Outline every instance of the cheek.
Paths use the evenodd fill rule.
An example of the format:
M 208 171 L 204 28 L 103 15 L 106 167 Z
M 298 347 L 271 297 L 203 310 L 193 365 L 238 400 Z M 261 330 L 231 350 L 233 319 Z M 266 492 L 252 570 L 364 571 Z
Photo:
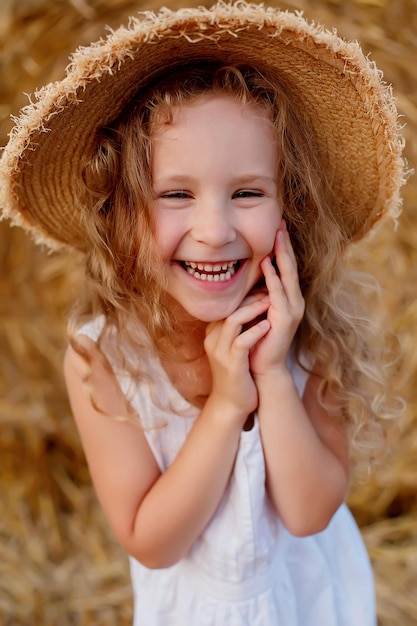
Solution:
M 162 258 L 166 260 L 170 259 L 175 250 L 178 239 L 175 221 L 171 220 L 162 214 L 156 214 L 154 220 L 154 226 L 155 240 Z
M 275 210 L 274 212 L 269 213 L 252 225 L 251 233 L 252 244 L 253 249 L 258 254 L 263 257 L 273 252 L 276 233 L 281 223 L 281 212 Z

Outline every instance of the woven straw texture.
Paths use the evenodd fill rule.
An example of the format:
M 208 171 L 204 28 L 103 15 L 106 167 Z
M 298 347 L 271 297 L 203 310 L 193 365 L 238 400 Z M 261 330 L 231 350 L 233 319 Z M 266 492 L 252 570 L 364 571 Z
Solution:
M 232 6 L 221 3 L 210 11 L 187 9 L 174 13 L 166 9 L 156 15 L 149 12 L 141 19 L 132 19 L 129 28 L 120 28 L 108 38 L 79 49 L 74 55 L 66 77 L 62 82 L 47 85 L 36 93 L 36 104 L 28 106 L 13 132 L 0 166 L 2 171 L 11 172 L 4 181 L 0 178 L 0 201 L 15 222 L 31 229 L 38 241 L 65 242 L 82 250 L 87 244 L 82 220 L 75 207 L 84 156 L 92 153 L 95 142 L 95 130 L 117 116 L 134 92 L 162 70 L 167 71 L 172 64 L 183 65 L 199 58 L 216 61 L 220 58 L 232 64 L 248 63 L 273 69 L 283 88 L 297 105 L 311 133 L 327 179 L 334 190 L 333 213 L 355 240 L 365 232 L 386 212 L 396 215 L 399 207 L 398 188 L 402 181 L 401 141 L 397 134 L 397 116 L 389 88 L 381 84 L 379 74 L 373 63 L 368 62 L 355 43 L 346 43 L 330 32 L 306 23 L 299 15 L 241 3 Z
M 6 222 L 0 223 L 0 346 L 0 487 L 2 498 L 0 525 L 0 624 L 15 626 L 124 626 L 131 624 L 132 606 L 126 557 L 111 533 L 97 504 L 65 395 L 62 374 L 62 356 L 65 345 L 65 316 L 79 285 L 78 259 L 67 251 L 44 255 L 20 229 L 11 229 Z M 376 579 L 379 626 L 415 626 L 417 622 L 417 333 L 417 180 L 412 176 L 404 189 L 404 209 L 395 235 L 389 221 L 380 228 L 372 241 L 355 249 L 356 262 L 378 274 L 385 291 L 385 315 L 404 347 L 402 377 L 397 383 L 409 402 L 398 441 L 392 442 L 393 457 L 376 471 L 367 483 L 353 485 L 349 502 L 362 530 L 373 563 Z M 158 6 L 123 0 L 5 0 L 0 3 L 0 144 L 5 145 L 12 123 L 9 117 L 28 102 L 22 94 L 63 75 L 69 53 L 79 44 L 86 45 L 100 36 L 106 23 L 116 28 L 133 12 Z M 417 165 L 417 4 L 415 0 L 297 0 L 279 3 L 281 8 L 304 9 L 306 17 L 336 28 L 348 39 L 358 39 L 384 72 L 385 79 L 392 84 L 405 125 L 406 155 L 412 167 Z

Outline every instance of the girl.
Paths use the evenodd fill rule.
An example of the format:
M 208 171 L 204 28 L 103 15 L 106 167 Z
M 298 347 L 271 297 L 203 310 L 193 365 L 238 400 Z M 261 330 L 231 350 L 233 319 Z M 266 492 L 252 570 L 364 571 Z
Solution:
M 43 90 L 23 114 L 3 156 L 3 211 L 50 246 L 69 245 L 84 252 L 87 286 L 73 314 L 64 372 L 71 404 L 98 496 L 115 534 L 131 556 L 136 625 L 369 626 L 376 623 L 372 575 L 358 529 L 343 502 L 348 489 L 350 460 L 376 449 L 383 435 L 383 420 L 400 412 L 389 392 L 381 339 L 355 293 L 359 277 L 345 267 L 344 249 L 363 236 L 385 214 L 397 215 L 403 167 L 394 104 L 375 67 L 363 57 L 358 46 L 306 23 L 300 16 L 242 3 L 144 16 L 74 56 L 66 79 Z

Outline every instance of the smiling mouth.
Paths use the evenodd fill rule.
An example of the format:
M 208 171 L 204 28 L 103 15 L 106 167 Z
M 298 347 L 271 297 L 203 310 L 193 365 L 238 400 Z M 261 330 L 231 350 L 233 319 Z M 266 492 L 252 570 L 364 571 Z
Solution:
M 236 272 L 240 268 L 241 260 L 215 264 L 190 262 L 186 261 L 181 261 L 181 266 L 192 276 L 198 280 L 213 282 L 221 282 L 229 280 Z

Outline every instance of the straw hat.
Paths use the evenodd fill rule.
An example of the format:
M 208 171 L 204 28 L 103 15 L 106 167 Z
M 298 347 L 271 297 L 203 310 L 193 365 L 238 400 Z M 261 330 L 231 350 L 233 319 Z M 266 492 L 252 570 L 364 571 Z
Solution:
M 228 64 L 250 64 L 274 71 L 280 83 L 297 103 L 316 143 L 327 177 L 335 192 L 335 214 L 352 240 L 359 239 L 385 214 L 398 215 L 400 208 L 399 190 L 404 180 L 404 165 L 401 155 L 403 143 L 398 132 L 397 112 L 390 88 L 383 83 L 380 72 L 363 54 L 357 43 L 344 41 L 334 33 L 305 21 L 301 15 L 253 4 L 239 2 L 235 4 L 218 3 L 211 9 L 200 8 L 171 11 L 164 8 L 157 14 L 146 12 L 131 20 L 128 27 L 111 32 L 107 38 L 75 51 L 63 81 L 48 85 L 35 94 L 35 101 L 23 109 L 0 161 L 0 205 L 4 215 L 30 232 L 38 242 L 57 248 L 67 245 L 83 250 L 88 244 L 74 199 L 80 184 L 81 157 L 94 151 L 96 129 L 107 124 L 118 115 L 132 95 L 161 70 L 198 60 L 222 61 Z

